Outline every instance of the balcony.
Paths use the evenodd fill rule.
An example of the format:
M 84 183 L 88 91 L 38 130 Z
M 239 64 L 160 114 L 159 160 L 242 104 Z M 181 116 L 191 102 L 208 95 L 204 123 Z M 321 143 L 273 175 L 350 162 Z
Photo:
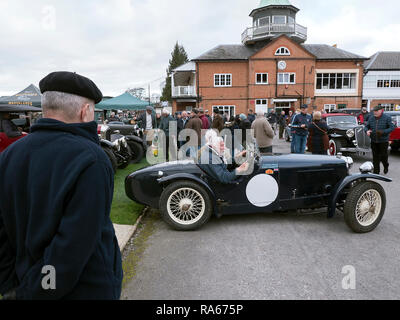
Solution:
M 265 39 L 276 36 L 279 34 L 285 34 L 290 37 L 294 38 L 294 40 L 301 42 L 305 42 L 307 39 L 307 28 L 295 23 L 293 24 L 268 24 L 263 26 L 253 27 L 247 28 L 242 34 L 242 43 L 245 44 L 256 41 Z
M 172 97 L 177 98 L 197 97 L 195 86 L 174 86 L 172 92 Z

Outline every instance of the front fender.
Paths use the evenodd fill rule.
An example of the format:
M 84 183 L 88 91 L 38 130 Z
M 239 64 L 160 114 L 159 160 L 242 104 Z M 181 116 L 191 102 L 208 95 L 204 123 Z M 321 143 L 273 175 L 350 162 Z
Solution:
M 100 141 L 100 145 L 103 147 L 108 147 L 112 149 L 114 149 L 114 144 L 111 142 L 107 140 L 101 139 Z
M 374 174 L 353 174 L 355 175 L 350 175 L 343 179 L 341 183 L 338 183 L 336 187 L 333 189 L 331 197 L 329 201 L 328 208 L 328 218 L 330 218 L 334 217 L 336 209 L 336 204 L 339 197 L 343 190 L 351 183 L 358 180 L 366 180 L 371 179 L 378 180 L 386 182 L 392 182 L 392 179 L 382 176 Z
M 204 187 L 209 194 L 213 203 L 214 211 L 215 212 L 217 212 L 216 207 L 216 196 L 214 192 L 205 181 L 192 174 L 186 173 L 178 173 L 180 174 L 175 174 L 161 178 L 157 180 L 160 185 L 162 185 L 176 181 L 181 180 L 189 180 L 197 183 Z
M 146 146 L 147 148 L 146 142 L 141 138 L 137 136 L 131 135 L 127 136 L 126 137 L 126 138 L 128 142 L 133 141 L 138 143 L 144 147 L 146 149 L 147 149 Z

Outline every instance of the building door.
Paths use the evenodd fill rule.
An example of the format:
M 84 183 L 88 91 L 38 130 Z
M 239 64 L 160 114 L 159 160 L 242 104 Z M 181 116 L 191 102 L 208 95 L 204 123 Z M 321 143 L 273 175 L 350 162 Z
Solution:
M 275 108 L 276 114 L 281 114 L 282 110 L 283 111 L 287 114 L 289 114 L 289 112 L 291 109 L 291 102 L 278 102 L 280 103 L 275 103 Z

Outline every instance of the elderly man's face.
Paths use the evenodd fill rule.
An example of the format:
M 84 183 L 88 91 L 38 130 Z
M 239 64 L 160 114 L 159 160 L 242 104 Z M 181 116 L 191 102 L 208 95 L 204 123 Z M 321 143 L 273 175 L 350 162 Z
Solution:
M 382 110 L 376 111 L 374 111 L 374 116 L 378 118 L 382 116 L 383 112 L 383 108 Z
M 187 118 L 187 112 L 182 112 L 182 116 L 183 118 Z

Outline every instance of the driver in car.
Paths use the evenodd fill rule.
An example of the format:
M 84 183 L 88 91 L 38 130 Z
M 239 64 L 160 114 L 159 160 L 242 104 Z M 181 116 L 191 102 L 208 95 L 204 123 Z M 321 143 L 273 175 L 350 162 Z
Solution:
M 223 184 L 229 184 L 235 182 L 239 176 L 246 174 L 249 168 L 249 163 L 247 162 L 244 163 L 239 167 L 232 171 L 229 171 L 227 161 L 225 157 L 225 144 L 222 138 L 218 136 L 214 130 L 209 130 L 205 136 L 205 141 L 206 143 L 204 147 L 200 149 L 199 154 L 199 167 L 217 181 Z M 241 157 L 246 155 L 247 151 L 243 151 L 234 158 L 237 160 Z

